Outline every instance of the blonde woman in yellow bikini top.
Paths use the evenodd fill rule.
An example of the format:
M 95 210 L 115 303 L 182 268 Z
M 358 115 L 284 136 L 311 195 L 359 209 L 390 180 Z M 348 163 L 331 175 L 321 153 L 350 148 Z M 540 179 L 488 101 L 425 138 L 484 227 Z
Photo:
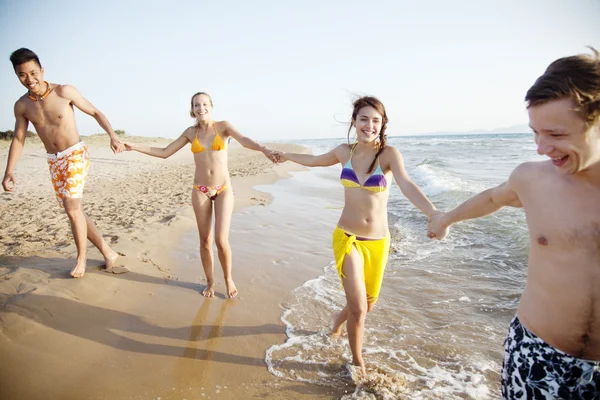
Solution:
M 200 239 L 200 254 L 207 281 L 207 285 L 201 293 L 206 297 L 215 297 L 214 287 L 215 283 L 214 274 L 213 237 L 217 246 L 219 259 L 223 269 L 227 297 L 235 297 L 238 292 L 231 275 L 232 255 L 228 238 L 234 201 L 227 163 L 227 144 L 231 137 L 248 149 L 262 152 L 269 159 L 273 152 L 251 139 L 244 136 L 227 121 L 213 121 L 212 116 L 213 103 L 209 94 L 199 91 L 191 97 L 190 116 L 196 119 L 196 123 L 184 131 L 179 138 L 163 148 L 152 147 L 131 143 L 125 144 L 127 150 L 140 152 L 155 157 L 168 158 L 190 142 L 195 165 L 195 174 L 192 186 L 192 203 L 196 217 Z M 214 233 L 212 224 L 214 219 Z

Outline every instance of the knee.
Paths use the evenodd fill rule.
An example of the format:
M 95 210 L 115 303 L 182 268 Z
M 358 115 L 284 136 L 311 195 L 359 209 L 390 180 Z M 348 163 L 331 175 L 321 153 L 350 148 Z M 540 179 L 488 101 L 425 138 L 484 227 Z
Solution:
M 70 219 L 72 220 L 76 218 L 80 215 L 81 211 L 81 209 L 80 205 L 81 204 L 64 202 L 64 204 L 63 202 L 65 212 L 69 218 Z
M 368 311 L 368 306 L 366 302 L 362 303 L 349 307 L 348 311 L 354 320 L 360 322 L 364 322 L 366 315 Z
M 213 241 L 211 237 L 207 237 L 203 238 L 201 236 L 200 241 L 200 246 L 201 250 L 208 250 L 212 249 L 212 247 Z
M 230 249 L 229 243 L 227 239 L 220 239 L 220 238 L 216 240 L 216 245 L 218 250 L 221 251 L 226 251 Z

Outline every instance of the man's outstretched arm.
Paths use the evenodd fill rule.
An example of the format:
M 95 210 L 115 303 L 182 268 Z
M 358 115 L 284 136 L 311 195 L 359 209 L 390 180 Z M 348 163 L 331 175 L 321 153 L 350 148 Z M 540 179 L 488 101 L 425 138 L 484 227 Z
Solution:
M 507 181 L 493 188 L 488 189 L 476 195 L 463 203 L 451 211 L 432 216 L 428 228 L 429 232 L 433 233 L 436 239 L 440 240 L 447 236 L 449 227 L 451 225 L 458 222 L 470 219 L 479 218 L 493 213 L 506 206 L 517 207 L 523 207 L 517 193 L 516 188 L 522 176 L 524 167 L 518 166 L 513 172 Z
M 110 138 L 110 146 L 114 153 L 119 153 L 125 150 L 125 148 L 113 130 L 106 116 L 86 99 L 81 94 L 75 87 L 68 85 L 63 85 L 61 88 L 61 94 L 66 98 L 71 101 L 72 104 L 83 112 L 93 117 L 104 130 L 106 131 Z

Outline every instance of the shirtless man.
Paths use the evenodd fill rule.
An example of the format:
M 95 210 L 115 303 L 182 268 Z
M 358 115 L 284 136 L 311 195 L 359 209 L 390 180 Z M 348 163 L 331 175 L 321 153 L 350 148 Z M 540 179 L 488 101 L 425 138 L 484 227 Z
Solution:
M 429 227 L 429 236 L 442 239 L 447 235 L 449 226 L 454 223 L 491 214 L 505 206 L 524 207 L 530 238 L 527 281 L 515 318 L 511 322 L 505 343 L 502 376 L 502 394 L 504 399 L 600 399 L 600 53 L 592 49 L 593 54 L 561 58 L 552 63 L 525 95 L 531 125 L 539 154 L 550 158 L 545 161 L 524 163 L 515 168 L 506 182 L 478 194 L 448 213 L 432 216 Z
M 106 270 L 111 271 L 118 256 L 109 246 L 88 216 L 81 209 L 82 194 L 89 164 L 89 154 L 87 148 L 81 140 L 76 127 L 73 106 L 96 119 L 101 127 L 108 133 L 111 139 L 110 145 L 114 153 L 119 153 L 124 149 L 105 116 L 81 95 L 74 86 L 53 84 L 44 81 L 44 71 L 36 54 L 29 49 L 21 48 L 12 53 L 10 59 L 16 74 L 20 81 L 29 91 L 15 102 L 14 111 L 16 121 L 14 135 L 9 152 L 7 166 L 2 184 L 5 191 L 13 191 L 16 182 L 13 171 L 22 152 L 29 121 L 33 124 L 48 154 L 48 162 L 55 192 L 60 206 L 64 208 L 69 219 L 78 253 L 76 264 L 70 274 L 74 277 L 83 277 L 86 266 L 86 237 L 99 249 L 105 260 Z

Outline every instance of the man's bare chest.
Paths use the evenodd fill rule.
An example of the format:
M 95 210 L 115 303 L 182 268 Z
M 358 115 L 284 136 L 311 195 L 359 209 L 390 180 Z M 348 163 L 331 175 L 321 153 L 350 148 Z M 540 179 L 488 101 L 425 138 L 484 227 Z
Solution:
M 34 102 L 28 104 L 25 113 L 25 117 L 39 130 L 43 130 L 46 125 L 57 126 L 61 125 L 66 122 L 70 121 L 74 118 L 74 114 L 72 106 L 68 101 L 60 99 L 56 99 L 51 101 L 46 100 Z
M 565 185 L 546 188 L 542 187 L 530 193 L 523 202 L 531 237 L 531 242 L 544 248 L 565 250 L 570 252 L 577 251 L 593 252 L 600 260 L 600 189 L 595 189 L 591 187 L 575 187 Z

